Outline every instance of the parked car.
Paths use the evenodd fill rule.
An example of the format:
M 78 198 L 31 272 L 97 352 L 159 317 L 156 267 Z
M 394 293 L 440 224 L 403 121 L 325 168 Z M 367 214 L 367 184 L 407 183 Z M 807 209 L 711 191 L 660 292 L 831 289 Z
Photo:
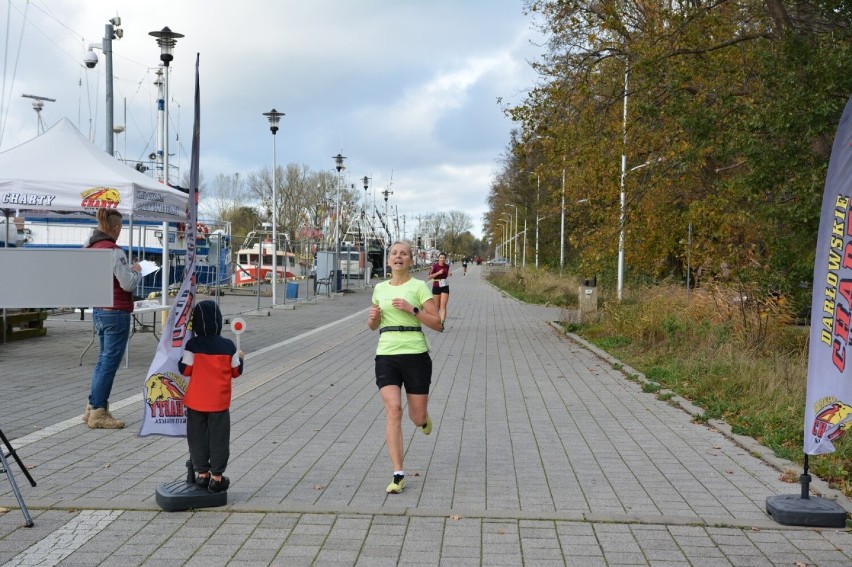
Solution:
M 509 264 L 509 260 L 505 258 L 496 258 L 486 262 L 486 265 L 491 266 L 504 266 Z

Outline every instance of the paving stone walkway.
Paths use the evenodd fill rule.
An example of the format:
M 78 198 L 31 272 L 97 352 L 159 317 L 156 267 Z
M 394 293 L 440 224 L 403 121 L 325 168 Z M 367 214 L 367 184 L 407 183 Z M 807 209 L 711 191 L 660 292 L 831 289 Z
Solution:
M 490 286 L 476 267 L 453 275 L 446 333 L 428 332 L 434 365 L 430 407 L 434 431 L 426 438 L 410 423 L 404 423 L 406 486 L 401 495 L 384 493 L 392 472 L 384 444 L 384 414 L 374 383 L 373 360 L 377 336 L 364 325 L 371 291 L 354 281 L 348 292 L 271 307 L 269 299 L 226 294 L 219 299 L 226 317 L 241 316 L 248 322 L 240 344 L 247 353 L 245 374 L 234 383 L 228 506 L 183 512 L 162 512 L 153 498 L 157 485 L 185 477 L 186 440 L 137 436 L 142 413 L 141 388 L 157 341 L 147 332 L 130 339 L 129 367 L 120 369 L 111 398 L 112 413 L 129 424 L 125 430 L 90 430 L 80 421 L 97 352 L 79 356 L 91 337 L 91 322 L 74 313 L 49 317 L 46 337 L 0 345 L 0 425 L 39 484 L 31 488 L 13 463 L 11 467 L 36 526 L 27 529 L 8 482 L 0 475 L 0 534 L 0 565 L 365 565 L 637 565 L 852 566 L 851 531 L 778 526 L 764 511 L 767 496 L 799 492 L 799 486 L 781 482 L 779 469 L 715 428 L 693 422 L 691 414 L 646 392 L 606 355 L 557 331 L 549 322 L 560 318 L 559 310 L 522 304 Z

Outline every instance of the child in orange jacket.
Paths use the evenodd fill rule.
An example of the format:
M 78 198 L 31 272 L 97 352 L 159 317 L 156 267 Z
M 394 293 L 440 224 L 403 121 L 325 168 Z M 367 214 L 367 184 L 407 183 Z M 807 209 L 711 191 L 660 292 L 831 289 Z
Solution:
M 229 460 L 231 381 L 242 374 L 244 353 L 237 350 L 233 342 L 221 336 L 223 319 L 218 306 L 213 300 L 205 300 L 198 303 L 193 309 L 191 322 L 194 335 L 186 344 L 179 366 L 180 373 L 191 378 L 184 397 L 187 416 L 187 438 L 192 466 L 197 473 L 196 485 L 211 492 L 222 492 L 228 489 L 230 482 L 223 474 Z

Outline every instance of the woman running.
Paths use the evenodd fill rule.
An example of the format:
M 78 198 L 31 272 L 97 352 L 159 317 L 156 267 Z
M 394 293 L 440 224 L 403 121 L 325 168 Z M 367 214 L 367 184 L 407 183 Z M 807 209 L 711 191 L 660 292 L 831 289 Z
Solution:
M 438 261 L 432 265 L 427 279 L 432 281 L 432 293 L 436 300 L 438 312 L 442 329 L 447 316 L 447 307 L 449 295 L 449 286 L 447 280 L 452 274 L 446 261 L 447 257 L 445 253 L 441 253 L 438 257 Z
M 428 412 L 428 397 L 432 371 L 432 362 L 428 352 L 428 343 L 422 329 L 422 324 L 434 330 L 442 330 L 433 298 L 424 282 L 411 276 L 410 269 L 413 262 L 411 246 L 404 242 L 396 242 L 391 247 L 388 260 L 392 273 L 391 279 L 375 285 L 367 323 L 371 330 L 379 329 L 380 333 L 375 360 L 376 382 L 384 405 L 386 417 L 386 445 L 393 469 L 393 478 L 385 492 L 398 495 L 404 487 L 401 390 L 405 388 L 409 418 L 426 436 L 432 432 L 432 421 Z

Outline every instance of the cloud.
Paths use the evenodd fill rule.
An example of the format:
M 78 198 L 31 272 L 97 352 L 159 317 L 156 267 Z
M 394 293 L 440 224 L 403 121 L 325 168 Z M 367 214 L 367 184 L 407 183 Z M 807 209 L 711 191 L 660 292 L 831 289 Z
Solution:
M 85 133 L 92 132 L 98 145 L 104 145 L 104 64 L 89 72 L 79 64 L 89 43 L 101 41 L 107 20 L 119 12 L 125 34 L 114 45 L 116 123 L 126 122 L 126 132 L 116 139 L 116 148 L 129 159 L 142 159 L 156 148 L 156 91 L 153 82 L 160 52 L 149 32 L 167 26 L 185 36 L 176 45 L 170 85 L 172 135 L 180 135 L 180 144 L 171 138 L 172 163 L 188 164 L 192 110 L 195 53 L 201 53 L 202 125 L 201 165 L 207 180 L 219 174 L 249 173 L 271 165 L 271 139 L 264 113 L 274 107 L 285 113 L 277 139 L 278 163 L 305 164 L 316 170 L 333 170 L 333 156 L 341 150 L 347 158 L 345 175 L 360 187 L 360 177 L 371 176 L 378 188 L 395 187 L 391 202 L 411 216 L 442 210 L 462 210 L 471 213 L 478 234 L 494 167 L 508 140 L 512 125 L 496 102 L 500 98 L 517 103 L 535 78 L 525 60 L 535 57 L 534 36 L 518 2 L 494 2 L 490 0 L 395 0 L 244 1 L 202 0 L 127 2 L 96 0 L 11 0 L 10 30 L 23 30 L 22 49 L 13 84 L 11 68 L 5 69 L 7 126 L 0 151 L 35 134 L 36 117 L 29 103 L 19 97 L 22 89 L 58 99 L 42 112 L 48 126 L 65 115 Z M 9 44 L 14 46 L 20 34 L 10 33 Z

